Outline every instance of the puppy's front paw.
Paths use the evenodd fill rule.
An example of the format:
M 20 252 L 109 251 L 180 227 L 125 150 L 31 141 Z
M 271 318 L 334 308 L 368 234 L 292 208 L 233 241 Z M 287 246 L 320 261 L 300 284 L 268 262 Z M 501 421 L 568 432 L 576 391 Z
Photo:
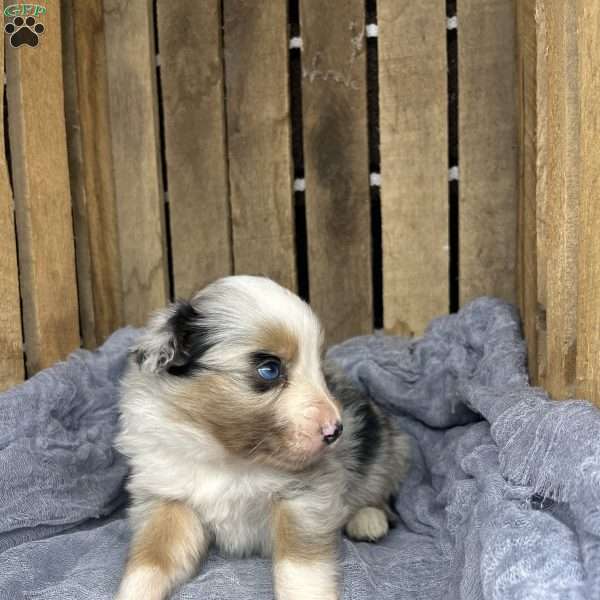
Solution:
M 128 572 L 123 579 L 115 600 L 163 600 L 167 594 L 168 584 L 168 580 L 162 572 L 156 567 L 145 566 L 136 568 Z
M 378 508 L 372 507 L 365 507 L 358 510 L 350 520 L 346 526 L 346 531 L 349 537 L 358 541 L 377 541 L 386 535 L 389 529 L 388 520 L 384 511 Z

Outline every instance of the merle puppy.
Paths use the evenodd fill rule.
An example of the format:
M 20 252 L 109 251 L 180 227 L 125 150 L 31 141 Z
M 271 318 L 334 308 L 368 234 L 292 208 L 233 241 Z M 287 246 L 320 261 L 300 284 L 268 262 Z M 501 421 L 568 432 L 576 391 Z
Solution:
M 118 600 L 162 600 L 175 586 L 193 575 L 212 543 L 235 557 L 256 554 L 272 556 L 276 597 L 281 600 L 333 600 L 339 597 L 337 553 L 341 529 L 354 539 L 374 541 L 385 535 L 393 516 L 388 504 L 407 468 L 408 446 L 406 437 L 393 429 L 387 418 L 337 371 L 323 362 L 323 336 L 319 321 L 308 305 L 295 295 L 265 277 L 236 276 L 221 279 L 199 292 L 190 302 L 178 301 L 155 315 L 135 350 L 123 382 L 118 447 L 129 459 L 132 471 L 128 486 L 133 499 L 129 517 L 134 532 L 129 558 L 118 594 Z

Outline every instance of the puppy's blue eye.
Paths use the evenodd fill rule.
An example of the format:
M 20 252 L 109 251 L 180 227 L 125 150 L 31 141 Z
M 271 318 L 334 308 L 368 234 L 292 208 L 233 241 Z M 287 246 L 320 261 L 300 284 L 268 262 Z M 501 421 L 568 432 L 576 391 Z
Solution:
M 260 364 L 257 368 L 258 373 L 261 378 L 267 381 L 271 381 L 275 380 L 279 378 L 281 374 L 281 366 L 280 362 L 272 359 L 264 362 Z

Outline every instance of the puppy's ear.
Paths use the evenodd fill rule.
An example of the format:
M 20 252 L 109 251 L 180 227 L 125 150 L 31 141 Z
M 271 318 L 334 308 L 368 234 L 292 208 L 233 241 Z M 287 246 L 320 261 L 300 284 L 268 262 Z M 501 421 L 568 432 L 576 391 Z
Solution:
M 210 346 L 208 339 L 208 331 L 201 315 L 190 302 L 180 300 L 174 303 L 167 308 L 156 313 L 151 320 L 146 332 L 133 350 L 135 360 L 142 370 L 157 373 L 168 373 L 174 375 L 183 375 L 188 374 L 199 367 L 196 361 Z

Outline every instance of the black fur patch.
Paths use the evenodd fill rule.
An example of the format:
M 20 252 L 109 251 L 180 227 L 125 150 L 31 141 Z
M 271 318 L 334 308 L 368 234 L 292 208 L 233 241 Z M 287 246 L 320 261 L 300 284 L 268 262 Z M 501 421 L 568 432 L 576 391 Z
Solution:
M 170 317 L 167 326 L 172 332 L 175 340 L 175 356 L 168 366 L 167 371 L 170 375 L 181 376 L 190 375 L 202 369 L 198 361 L 202 356 L 212 345 L 209 339 L 209 329 L 204 322 L 202 315 L 188 301 L 178 301 L 176 312 Z
M 355 434 L 359 441 L 358 449 L 356 455 L 360 468 L 365 469 L 374 461 L 381 446 L 381 426 L 377 415 L 368 401 L 364 400 L 355 403 L 354 412 L 360 423 Z
M 334 376 L 334 371 L 325 368 L 324 373 L 327 384 L 331 392 L 341 403 L 344 408 L 344 413 L 348 412 L 353 415 L 357 422 L 357 428 L 352 434 L 358 441 L 354 454 L 357 464 L 355 470 L 363 474 L 376 458 L 382 444 L 382 435 L 380 419 L 371 404 L 369 397 L 362 392 L 345 377 Z
M 251 354 L 249 361 L 251 368 L 249 379 L 249 383 L 254 392 L 259 393 L 264 393 L 285 384 L 286 379 L 285 372 L 285 366 L 279 357 L 268 353 L 259 351 Z M 257 371 L 258 367 L 263 363 L 270 360 L 274 360 L 280 363 L 281 373 L 279 378 L 272 380 L 266 380 L 260 377 Z
M 140 368 L 146 359 L 146 352 L 141 349 L 135 349 L 135 348 L 129 352 L 129 356 L 132 356 L 138 366 Z

